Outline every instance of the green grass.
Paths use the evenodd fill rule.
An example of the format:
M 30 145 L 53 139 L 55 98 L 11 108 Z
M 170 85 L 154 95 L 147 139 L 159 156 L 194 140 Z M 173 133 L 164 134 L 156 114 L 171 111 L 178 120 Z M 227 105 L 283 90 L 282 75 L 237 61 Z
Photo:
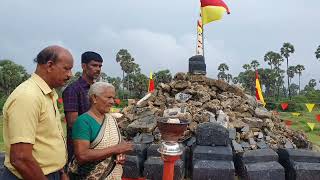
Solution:
M 290 120 L 293 122 L 291 126 L 291 128 L 296 130 L 300 130 L 304 131 L 307 135 L 309 140 L 314 144 L 318 146 L 320 146 L 320 121 L 319 123 L 316 119 L 316 115 L 319 114 L 320 114 L 320 112 L 317 112 L 315 111 L 310 113 L 308 112 L 298 112 L 302 114 L 299 116 L 293 116 L 291 113 L 287 112 L 280 112 L 280 118 L 284 120 Z M 311 131 L 311 130 L 307 124 L 308 122 L 311 123 L 315 123 L 315 126 L 313 131 Z

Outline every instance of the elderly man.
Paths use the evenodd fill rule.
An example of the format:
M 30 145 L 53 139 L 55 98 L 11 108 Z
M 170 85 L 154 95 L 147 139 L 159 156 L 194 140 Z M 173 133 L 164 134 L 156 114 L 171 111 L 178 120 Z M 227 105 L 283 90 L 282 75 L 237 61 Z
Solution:
M 11 94 L 8 98 L 4 106 L 3 111 L 4 120 L 3 129 L 5 149 L 5 171 L 0 179 L 10 180 L 14 179 L 39 180 L 49 179 L 50 180 L 58 180 L 67 178 L 62 169 L 65 165 L 67 160 L 66 143 L 65 144 L 63 129 L 61 125 L 60 115 L 56 101 L 58 97 L 54 88 L 63 86 L 72 77 L 73 58 L 69 51 L 59 46 L 49 46 L 41 51 L 34 60 L 37 64 L 35 73 L 27 80 L 18 86 Z
M 82 76 L 76 81 L 72 83 L 64 90 L 62 95 L 63 97 L 64 109 L 65 115 L 67 122 L 67 137 L 68 159 L 68 163 L 74 154 L 72 139 L 71 137 L 72 133 L 72 127 L 77 117 L 88 111 L 90 106 L 88 94 L 89 89 L 91 84 L 93 84 L 96 79 L 100 76 L 101 69 L 103 61 L 102 57 L 98 53 L 90 51 L 88 51 L 83 53 L 81 57 L 82 69 L 83 69 Z

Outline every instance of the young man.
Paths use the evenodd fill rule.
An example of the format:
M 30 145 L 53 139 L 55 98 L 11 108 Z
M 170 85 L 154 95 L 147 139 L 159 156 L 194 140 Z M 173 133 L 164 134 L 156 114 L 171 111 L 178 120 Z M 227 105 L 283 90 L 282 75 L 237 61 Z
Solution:
M 102 65 L 103 61 L 102 57 L 96 52 L 89 51 L 82 54 L 81 58 L 82 68 L 83 70 L 82 75 L 79 79 L 68 86 L 64 91 L 62 95 L 63 97 L 64 109 L 65 115 L 67 122 L 67 135 L 68 157 L 68 162 L 70 161 L 74 153 L 73 149 L 72 138 L 72 127 L 77 117 L 89 110 L 90 103 L 89 105 L 88 91 L 90 87 L 94 82 L 100 75 Z
M 61 124 L 60 114 L 57 105 L 57 100 L 58 96 L 54 88 L 64 86 L 68 80 L 72 77 L 73 58 L 69 51 L 59 46 L 49 46 L 41 51 L 34 61 L 38 64 L 35 73 L 27 80 L 18 86 L 11 94 L 8 98 L 4 106 L 3 111 L 4 120 L 3 129 L 5 149 L 5 169 L 0 179 L 11 180 L 21 179 L 30 180 L 36 179 L 41 180 L 47 179 L 52 180 L 58 180 L 67 178 L 62 170 L 66 163 L 67 159 L 66 147 L 63 130 Z

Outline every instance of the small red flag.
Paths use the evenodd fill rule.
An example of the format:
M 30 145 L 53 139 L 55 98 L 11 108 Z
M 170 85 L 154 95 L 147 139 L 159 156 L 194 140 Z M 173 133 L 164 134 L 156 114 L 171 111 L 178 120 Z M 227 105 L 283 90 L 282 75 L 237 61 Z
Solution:
M 282 110 L 286 110 L 288 107 L 288 103 L 281 103 Z
M 152 78 L 152 71 L 150 74 L 149 84 L 148 88 L 148 92 L 153 92 L 154 90 L 154 80 Z
M 320 121 L 320 114 L 316 115 L 316 118 L 319 123 Z

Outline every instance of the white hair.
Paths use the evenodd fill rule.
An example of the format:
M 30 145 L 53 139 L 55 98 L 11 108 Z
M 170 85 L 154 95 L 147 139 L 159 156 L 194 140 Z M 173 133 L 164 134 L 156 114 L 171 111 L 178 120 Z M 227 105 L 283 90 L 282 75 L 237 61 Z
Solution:
M 115 89 L 115 87 L 111 84 L 107 82 L 95 82 L 95 83 L 91 85 L 88 93 L 89 97 L 91 97 L 93 95 L 98 95 L 98 96 L 102 94 L 102 93 L 106 88 L 110 88 Z

